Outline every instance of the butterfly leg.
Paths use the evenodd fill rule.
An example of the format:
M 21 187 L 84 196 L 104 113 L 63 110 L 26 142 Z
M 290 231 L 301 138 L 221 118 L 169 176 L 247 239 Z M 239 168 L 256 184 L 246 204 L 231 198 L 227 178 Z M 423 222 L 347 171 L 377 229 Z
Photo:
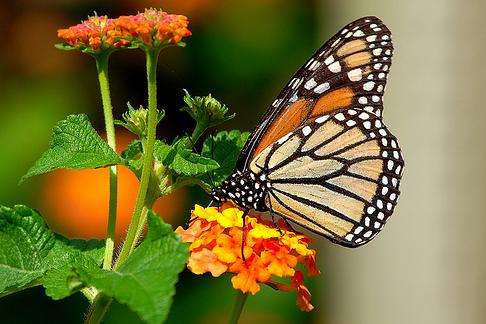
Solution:
M 241 252 L 242 260 L 245 261 L 246 261 L 244 253 L 244 247 L 246 243 L 246 217 L 248 213 L 248 211 L 250 210 L 246 209 L 243 214 L 243 220 L 242 237 Z
M 272 222 L 277 229 L 280 235 L 283 236 L 284 234 L 279 225 L 278 226 L 278 222 L 275 219 L 275 214 L 272 212 L 270 212 L 271 216 Z
M 192 217 L 191 215 L 191 217 L 185 224 L 185 226 L 186 228 L 191 226 L 194 222 L 196 219 L 197 221 L 197 217 Z M 212 205 L 214 201 L 212 199 L 206 208 L 208 208 Z
M 284 219 L 284 223 L 285 222 L 287 227 L 291 230 L 296 233 L 296 231 L 292 226 L 288 220 L 284 217 L 281 217 Z
M 272 210 L 273 210 L 271 202 L 271 200 L 269 200 L 270 208 L 270 213 L 272 221 L 275 226 L 279 232 L 279 233 L 282 237 L 284 234 L 279 225 L 278 226 L 278 222 L 275 219 L 275 215 Z

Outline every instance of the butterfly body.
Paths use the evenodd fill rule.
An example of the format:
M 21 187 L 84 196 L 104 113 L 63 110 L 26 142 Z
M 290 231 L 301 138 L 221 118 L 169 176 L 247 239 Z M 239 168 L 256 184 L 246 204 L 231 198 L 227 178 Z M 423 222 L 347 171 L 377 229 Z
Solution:
M 240 207 L 273 213 L 322 235 L 343 246 L 356 247 L 368 242 L 379 233 L 393 212 L 400 192 L 399 187 L 404 164 L 398 141 L 383 123 L 382 117 L 384 89 L 391 62 L 393 48 L 390 31 L 377 17 L 364 17 L 346 26 L 319 49 L 293 77 L 277 97 L 245 146 L 232 176 L 212 192 L 216 201 L 230 200 Z
M 229 200 L 239 206 L 247 209 L 251 209 L 262 212 L 269 211 L 265 203 L 265 198 L 267 195 L 267 189 L 270 185 L 263 174 L 257 174 L 250 171 L 243 172 L 237 171 L 222 183 L 220 187 L 213 189 L 211 194 L 214 200 L 218 202 Z

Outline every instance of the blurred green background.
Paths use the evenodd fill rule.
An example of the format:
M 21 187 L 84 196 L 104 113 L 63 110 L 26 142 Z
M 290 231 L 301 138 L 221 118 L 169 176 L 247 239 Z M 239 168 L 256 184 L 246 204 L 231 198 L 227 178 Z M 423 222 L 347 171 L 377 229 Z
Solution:
M 170 12 L 184 14 L 190 18 L 192 34 L 186 48 L 171 48 L 163 53 L 158 73 L 160 105 L 166 109 L 166 118 L 159 129 L 159 136 L 171 137 L 191 130 L 191 120 L 178 111 L 182 104 L 182 88 L 188 89 L 194 95 L 212 94 L 230 107 L 238 116 L 225 127 L 251 130 L 281 87 L 309 56 L 340 27 L 361 16 L 374 15 L 382 17 L 394 34 L 396 54 L 386 97 L 385 121 L 401 141 L 406 160 L 402 197 L 395 215 L 383 233 L 375 240 L 359 250 L 347 250 L 318 239 L 321 275 L 310 284 L 315 312 L 302 314 L 295 305 L 295 295 L 278 293 L 266 288 L 248 301 L 240 323 L 486 323 L 486 251 L 483 247 L 486 233 L 486 191 L 485 112 L 482 94 L 486 72 L 483 58 L 486 47 L 485 1 L 433 0 L 384 1 L 292 0 L 157 0 L 94 1 L 90 0 L 21 0 L 0 2 L 0 144 L 0 203 L 7 205 L 21 203 L 40 209 L 55 230 L 81 236 L 76 230 L 93 231 L 93 220 L 105 212 L 104 173 L 57 172 L 17 186 L 18 179 L 47 146 L 53 124 L 70 113 L 86 113 L 101 132 L 103 122 L 94 64 L 90 58 L 80 54 L 59 52 L 54 47 L 57 29 L 72 25 L 94 12 L 111 16 L 134 13 L 147 7 L 161 7 Z M 186 271 L 182 275 L 168 323 L 225 323 L 232 305 L 234 293 L 228 278 L 197 277 Z M 87 304 L 79 294 L 62 301 L 51 301 L 40 287 L 0 299 L 1 323 L 81 323 Z M 120 117 L 128 100 L 134 105 L 146 103 L 143 53 L 123 51 L 112 56 L 110 75 L 116 117 Z M 201 192 L 192 189 L 161 202 L 158 211 L 174 225 L 184 223 L 193 202 L 206 199 Z M 138 323 L 137 317 L 122 305 L 113 305 L 105 323 Z M 127 175 L 121 200 L 130 202 L 136 190 L 136 181 Z M 90 211 L 74 207 L 87 201 L 93 201 Z M 125 144 L 130 139 L 117 129 Z M 124 214 L 130 215 L 130 206 L 127 202 Z

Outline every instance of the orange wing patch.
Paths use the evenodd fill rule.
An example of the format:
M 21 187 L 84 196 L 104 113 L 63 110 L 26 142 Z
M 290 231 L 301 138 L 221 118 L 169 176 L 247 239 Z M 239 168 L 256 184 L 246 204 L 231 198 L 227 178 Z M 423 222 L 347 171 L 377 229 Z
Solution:
M 317 101 L 312 110 L 308 118 L 316 118 L 319 116 L 328 114 L 336 110 L 349 107 L 353 100 L 354 92 L 351 87 L 346 87 L 335 90 L 323 96 Z
M 371 63 L 371 53 L 367 52 L 360 52 L 351 55 L 343 59 L 346 65 L 350 68 L 367 64 Z M 371 69 L 368 65 L 367 69 L 368 73 L 372 70 Z
M 346 43 L 336 51 L 337 55 L 341 57 L 349 55 L 366 49 L 367 45 L 365 41 L 361 39 L 355 39 L 357 40 L 350 41 Z
M 312 100 L 301 99 L 289 105 L 281 115 L 277 117 L 269 127 L 265 134 L 261 139 L 258 146 L 253 152 L 252 157 L 256 156 L 267 147 L 282 137 L 291 132 L 301 125 L 308 117 L 308 113 L 312 102 Z

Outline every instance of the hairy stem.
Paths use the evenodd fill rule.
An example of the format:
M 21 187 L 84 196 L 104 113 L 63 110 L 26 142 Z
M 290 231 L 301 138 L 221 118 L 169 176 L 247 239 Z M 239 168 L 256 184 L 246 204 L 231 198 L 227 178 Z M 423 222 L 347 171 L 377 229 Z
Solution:
M 146 144 L 143 159 L 141 179 L 134 210 L 128 230 L 127 235 L 118 259 L 115 266 L 116 270 L 127 258 L 130 254 L 135 240 L 143 209 L 146 204 L 146 197 L 154 160 L 153 156 L 156 133 L 156 129 L 158 116 L 157 107 L 157 98 L 156 77 L 157 63 L 159 51 L 154 49 L 146 51 L 146 56 L 148 91 L 148 122 Z
M 95 287 L 86 287 L 80 290 L 82 294 L 86 297 L 91 304 L 93 303 L 95 299 L 99 292 Z
M 114 123 L 108 76 L 108 61 L 109 53 L 104 53 L 95 57 L 102 100 L 105 124 L 108 145 L 116 152 L 116 141 Z M 111 166 L 109 169 L 109 199 L 108 222 L 103 268 L 107 270 L 111 269 L 113 258 L 116 220 L 117 206 L 117 166 Z
M 112 302 L 112 298 L 103 294 L 104 293 L 99 293 L 96 297 L 92 305 L 89 310 L 85 320 L 85 324 L 97 324 L 101 323 L 109 308 Z
M 229 322 L 229 324 L 237 324 L 241 315 L 243 309 L 247 299 L 248 296 L 249 295 L 238 290 L 234 306 Z
M 146 224 L 149 208 L 150 207 L 145 206 L 142 210 L 141 217 L 138 225 L 137 228 L 135 239 L 132 243 L 130 251 L 131 254 L 136 247 L 138 242 L 142 236 L 144 228 L 145 228 L 145 222 Z

